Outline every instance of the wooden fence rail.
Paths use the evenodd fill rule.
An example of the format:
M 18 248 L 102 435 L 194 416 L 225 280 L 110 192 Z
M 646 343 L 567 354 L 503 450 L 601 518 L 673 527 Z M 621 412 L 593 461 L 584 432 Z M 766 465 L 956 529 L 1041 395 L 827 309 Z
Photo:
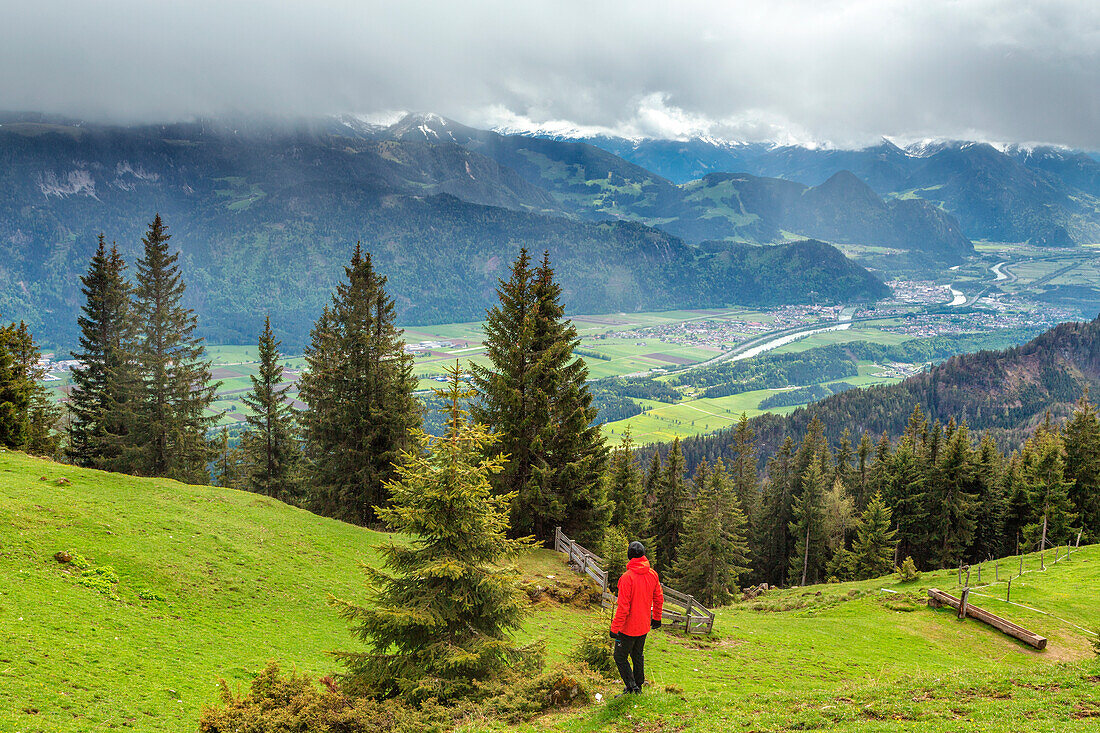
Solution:
M 933 588 L 928 590 L 929 604 L 934 607 L 947 605 L 957 610 L 961 620 L 969 617 L 981 621 L 1041 651 L 1047 644 L 1047 639 L 1014 623 L 989 612 L 968 602 L 969 588 L 964 588 L 962 600 L 946 593 Z
M 689 633 L 709 634 L 713 631 L 714 613 L 706 608 L 690 595 L 681 593 L 662 583 L 665 602 L 663 620 L 672 625 L 681 626 Z M 568 537 L 557 526 L 555 530 L 554 549 L 568 556 L 569 563 L 574 566 L 578 573 L 589 576 L 602 590 L 601 602 L 602 608 L 614 608 L 617 596 L 609 591 L 609 580 L 607 571 L 601 568 L 604 560 Z

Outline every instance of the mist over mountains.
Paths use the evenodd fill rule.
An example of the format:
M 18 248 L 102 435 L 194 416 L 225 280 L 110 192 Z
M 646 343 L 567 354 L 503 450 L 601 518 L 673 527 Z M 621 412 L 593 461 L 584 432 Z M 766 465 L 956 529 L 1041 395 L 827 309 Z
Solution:
M 155 212 L 162 213 L 180 250 L 190 300 L 209 339 L 231 343 L 250 342 L 267 313 L 290 347 L 302 344 L 358 240 L 373 254 L 405 324 L 479 320 L 495 297 L 495 285 L 521 247 L 550 251 L 572 312 L 873 300 L 889 293 L 879 279 L 826 243 L 794 241 L 774 249 L 731 242 L 703 249 L 640 222 L 585 214 L 575 200 L 539 185 L 530 172 L 455 143 L 417 141 L 364 126 L 358 131 L 335 119 L 292 124 L 207 122 L 137 127 L 82 125 L 69 120 L 7 119 L 0 129 L 0 284 L 0 311 L 8 318 L 25 318 L 47 344 L 72 344 L 80 300 L 79 281 L 101 231 L 132 261 L 144 228 Z M 637 168 L 591 146 L 543 142 L 547 145 L 581 150 L 601 164 Z
M 435 115 L 406 115 L 388 125 L 350 116 L 298 120 L 240 119 L 137 126 L 97 125 L 39 115 L 0 115 L 0 254 L 0 314 L 28 320 L 48 343 L 69 343 L 73 337 L 81 274 L 100 231 L 133 257 L 144 226 L 156 211 L 164 216 L 183 255 L 191 299 L 207 336 L 216 341 L 249 341 L 266 313 L 291 344 L 301 344 L 355 242 L 362 241 L 387 275 L 404 323 L 478 320 L 492 299 L 496 280 L 521 246 L 551 251 L 573 312 L 874 300 L 887 294 L 879 279 L 828 244 L 882 246 L 933 268 L 957 263 L 972 252 L 971 237 L 1069 246 L 1100 233 L 1100 164 L 1086 155 L 1051 148 L 1031 149 L 955 143 L 905 149 L 889 144 L 856 151 L 672 141 L 563 140 L 478 130 Z

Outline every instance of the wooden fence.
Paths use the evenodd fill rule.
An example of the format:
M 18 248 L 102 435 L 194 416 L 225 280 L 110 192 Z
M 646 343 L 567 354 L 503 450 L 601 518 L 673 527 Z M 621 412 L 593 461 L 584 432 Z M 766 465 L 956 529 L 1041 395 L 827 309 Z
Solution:
M 663 621 L 671 625 L 682 627 L 689 633 L 708 634 L 713 631 L 714 613 L 706 608 L 690 595 L 681 593 L 662 583 L 664 602 Z M 603 608 L 614 608 L 617 596 L 609 591 L 608 572 L 600 567 L 604 563 L 603 559 L 569 538 L 557 526 L 555 530 L 554 549 L 568 556 L 568 561 L 579 573 L 592 579 L 602 591 L 601 604 Z

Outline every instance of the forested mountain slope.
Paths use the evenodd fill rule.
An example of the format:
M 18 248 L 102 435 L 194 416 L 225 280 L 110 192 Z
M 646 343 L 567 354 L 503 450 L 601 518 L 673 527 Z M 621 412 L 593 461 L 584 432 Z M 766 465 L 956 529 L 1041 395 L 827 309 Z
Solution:
M 569 216 L 551 195 L 505 165 L 453 143 L 379 138 L 371 130 L 335 135 L 330 124 L 232 126 L 200 123 L 139 128 L 115 128 L 41 122 L 8 122 L 0 126 L 0 309 L 5 318 L 25 319 L 45 344 L 73 344 L 79 303 L 79 281 L 101 231 L 133 261 L 142 231 L 157 211 L 163 216 L 182 255 L 183 274 L 204 334 L 217 342 L 251 342 L 266 313 L 288 346 L 301 346 L 357 240 L 373 253 L 405 324 L 480 319 L 493 298 L 496 281 L 521 247 L 550 251 L 573 313 L 736 304 L 768 305 L 789 302 L 870 300 L 887 294 L 881 282 L 825 244 L 795 244 L 773 251 L 722 245 L 718 254 L 701 250 L 659 230 L 635 223 L 596 223 Z
M 716 163 L 714 172 L 681 185 L 588 143 L 475 130 L 435 115 L 409 115 L 391 127 L 368 133 L 403 141 L 456 143 L 513 169 L 531 183 L 550 191 L 560 206 L 588 218 L 616 217 L 648 223 L 692 242 L 715 239 L 731 239 L 759 243 L 782 241 L 794 235 L 845 243 L 877 245 L 917 251 L 942 261 L 956 262 L 973 248 L 951 216 L 920 199 L 886 203 L 870 188 L 846 171 L 813 188 L 786 180 L 722 173 L 743 171 L 737 156 L 728 156 Z M 692 155 L 689 149 L 674 149 L 674 154 Z
M 816 187 L 841 171 L 850 171 L 879 194 L 892 198 L 919 198 L 941 207 L 956 218 L 968 238 L 1062 246 L 1100 241 L 1100 161 L 1082 152 L 1047 146 L 1006 146 L 1001 150 L 989 144 L 960 141 L 921 142 L 902 148 L 889 141 L 857 150 L 802 145 L 734 144 L 698 139 L 686 141 L 649 140 L 633 141 L 604 137 L 582 138 L 682 184 L 715 172 L 742 172 L 761 177 L 781 178 Z
M 1086 389 L 1094 396 L 1100 393 L 1100 317 L 1093 321 L 1063 323 L 1020 346 L 1005 350 L 959 355 L 895 385 L 847 390 L 785 416 L 764 414 L 750 421 L 762 442 L 760 453 L 765 457 L 771 455 L 788 434 L 798 440 L 815 415 L 823 422 L 827 439 L 834 445 L 847 429 L 856 441 L 866 432 L 875 440 L 884 432 L 894 437 L 901 433 L 914 406 L 919 404 L 930 421 L 966 420 L 973 433 L 990 432 L 1003 450 L 1017 448 L 1049 412 L 1056 422 L 1066 418 Z M 689 469 L 704 457 L 710 462 L 720 457 L 730 460 L 732 429 L 682 441 Z

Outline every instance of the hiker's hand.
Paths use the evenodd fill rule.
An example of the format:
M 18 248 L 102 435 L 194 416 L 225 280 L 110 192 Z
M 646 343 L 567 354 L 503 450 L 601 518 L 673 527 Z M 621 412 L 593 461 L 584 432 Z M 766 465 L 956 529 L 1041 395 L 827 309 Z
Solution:
M 652 619 L 651 622 L 651 629 L 657 629 L 661 627 L 662 623 L 662 621 L 657 619 Z

